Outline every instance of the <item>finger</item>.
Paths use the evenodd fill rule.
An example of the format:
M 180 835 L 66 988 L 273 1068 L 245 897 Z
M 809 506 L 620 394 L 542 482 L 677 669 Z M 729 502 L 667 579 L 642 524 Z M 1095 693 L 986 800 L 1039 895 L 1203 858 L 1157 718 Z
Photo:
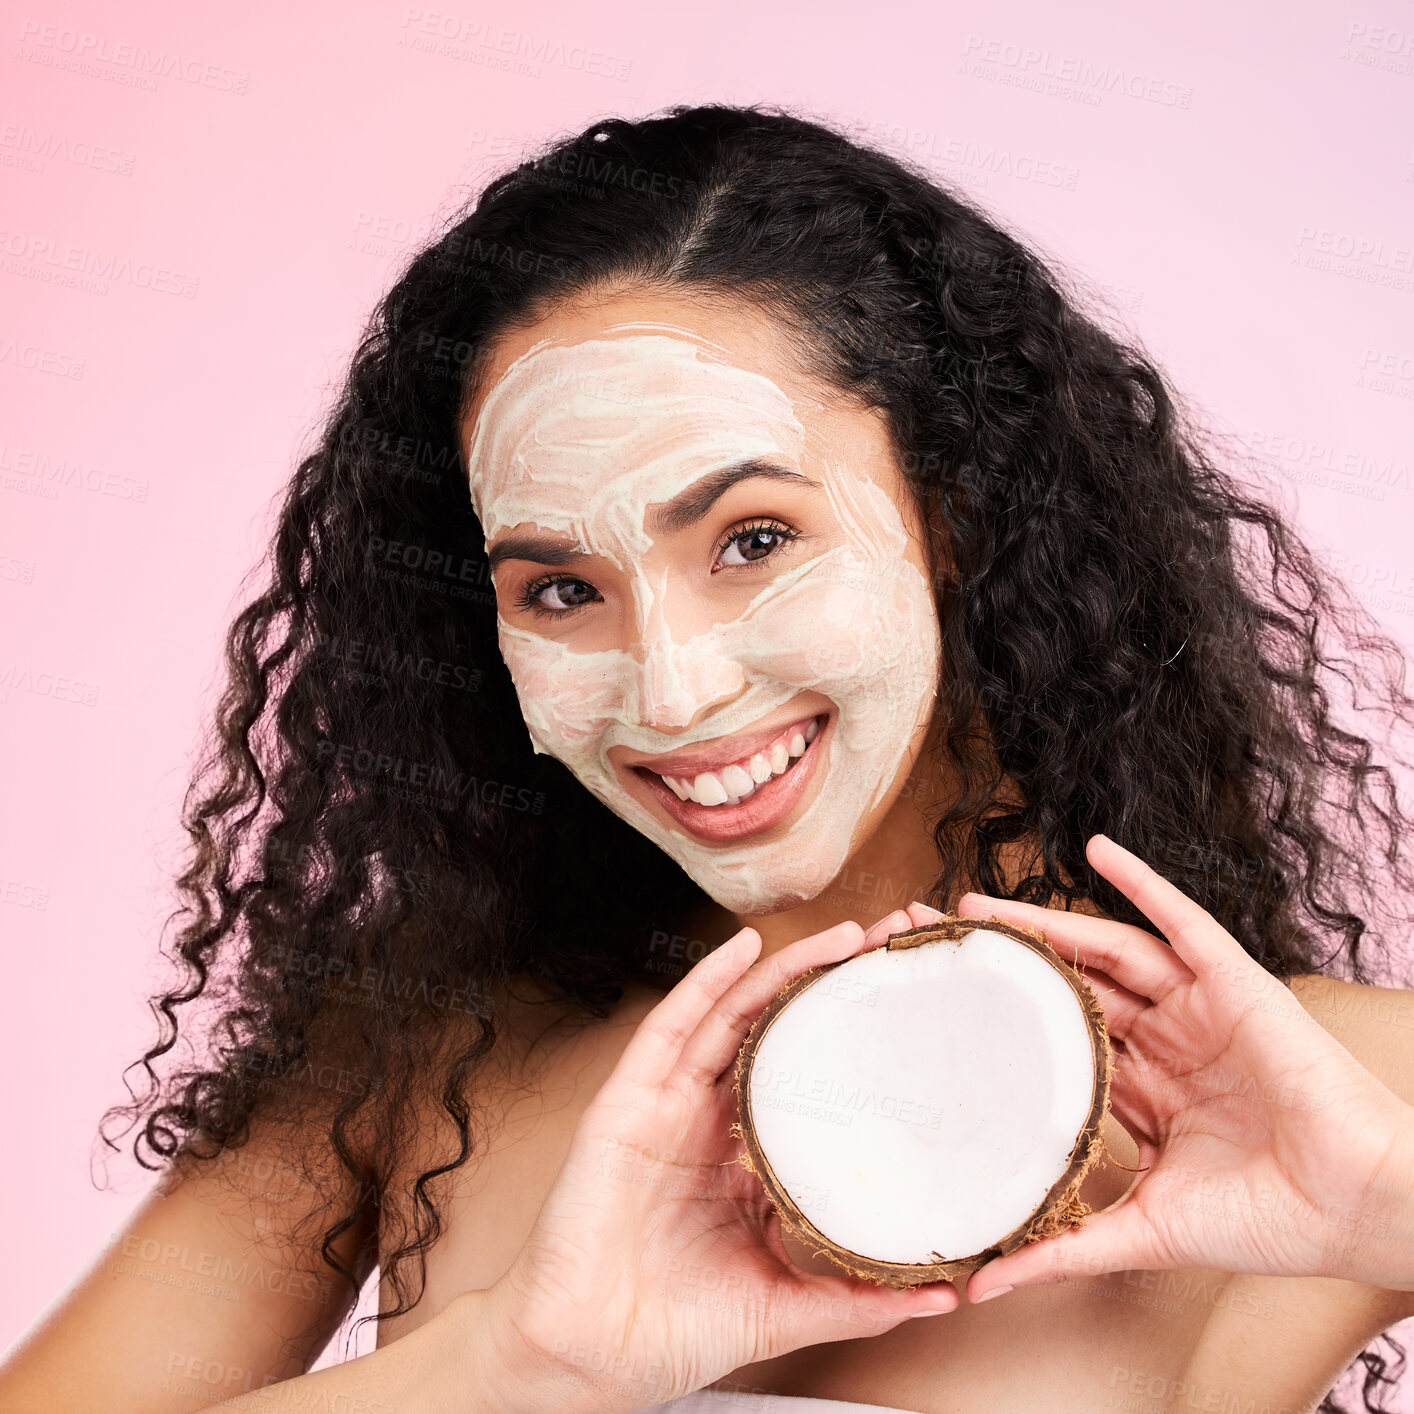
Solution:
M 647 1013 L 619 1057 L 606 1086 L 629 1074 L 647 1087 L 658 1087 L 676 1070 L 687 1044 L 713 1006 L 745 974 L 759 955 L 762 940 L 756 930 L 748 926 L 700 959 L 657 1005 Z
M 1114 978 L 1086 965 L 1082 971 L 1103 1006 L 1108 1030 L 1113 1035 L 1120 1038 L 1127 1032 L 1135 1017 L 1149 1005 L 1149 1001 L 1119 984 Z M 866 946 L 877 945 L 894 933 L 936 921 L 945 916 L 939 911 L 919 902 L 913 902 L 904 910 L 897 910 L 871 928 L 866 935 Z M 1003 902 L 970 893 L 964 897 L 975 901 L 981 899 L 987 904 Z M 1169 950 L 1156 940 L 1148 939 L 1167 954 Z M 1036 910 L 1050 917 L 1054 910 Z M 971 916 L 963 911 L 958 916 Z
M 1152 1005 L 1149 999 L 1141 997 L 1121 986 L 1106 974 L 1086 966 L 1079 971 L 1101 1005 L 1109 1035 L 1116 1039 L 1123 1040 L 1138 1017 Z
M 1026 1245 L 979 1268 L 966 1282 L 966 1298 L 974 1303 L 1005 1288 L 1015 1289 L 1129 1270 L 1157 1270 L 1167 1265 L 1141 1208 L 1128 1201 L 1145 1178 L 1142 1174 L 1129 1191 L 1107 1210 L 1088 1216 L 1080 1227 Z
M 754 1019 L 783 987 L 814 967 L 842 960 L 867 949 L 865 933 L 858 923 L 849 921 L 797 941 L 759 962 L 735 982 L 708 1011 L 679 1057 L 674 1074 L 690 1085 L 712 1085 L 733 1065 Z
M 1161 1127 L 1154 1094 L 1137 1081 L 1127 1053 L 1116 1050 L 1108 1093 L 1108 1111 L 1143 1151 L 1146 1144 L 1156 1151 Z M 1132 1167 L 1143 1170 L 1147 1162 L 1142 1157 Z
M 771 1325 L 776 1328 L 796 1326 L 794 1339 L 809 1331 L 807 1343 L 812 1344 L 882 1334 L 914 1316 L 934 1315 L 955 1311 L 962 1299 L 954 1284 L 943 1282 L 928 1283 L 902 1291 L 857 1279 L 801 1272 L 778 1300 L 771 1303 Z
M 907 911 L 899 908 L 873 925 L 865 934 L 865 947 L 870 948 L 882 943 L 895 933 L 904 932 L 915 926 Z
M 1264 971 L 1208 912 L 1133 853 L 1101 833 L 1090 837 L 1086 851 L 1090 864 L 1151 920 L 1194 974 L 1206 974 L 1223 967 Z
M 1100 968 L 1133 994 L 1157 1003 L 1176 986 L 1192 983 L 1195 974 L 1166 943 L 1139 928 L 1114 920 L 971 893 L 959 901 L 958 916 L 983 919 L 994 914 L 1004 922 L 1041 930 L 1054 950 L 1076 965 Z

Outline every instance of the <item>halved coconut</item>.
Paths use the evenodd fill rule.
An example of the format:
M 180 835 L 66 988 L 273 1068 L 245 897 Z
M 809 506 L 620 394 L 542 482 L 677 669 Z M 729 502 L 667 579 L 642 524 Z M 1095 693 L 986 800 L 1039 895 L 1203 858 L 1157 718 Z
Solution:
M 929 1282 L 963 1280 L 981 1264 L 1036 1239 L 1077 1226 L 1092 1209 L 1078 1197 L 1082 1181 L 1101 1155 L 1111 1072 L 1110 1044 L 1100 1003 L 1082 975 L 1055 952 L 1039 931 L 948 915 L 850 959 L 813 969 L 782 989 L 755 1021 L 739 1053 L 735 1076 L 743 1163 L 756 1173 L 787 1229 L 857 1277 L 899 1289 Z

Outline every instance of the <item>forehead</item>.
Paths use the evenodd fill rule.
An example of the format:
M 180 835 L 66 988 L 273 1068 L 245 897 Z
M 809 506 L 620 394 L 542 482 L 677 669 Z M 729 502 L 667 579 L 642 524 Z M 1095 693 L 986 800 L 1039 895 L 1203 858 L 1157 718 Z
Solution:
M 793 331 L 757 306 L 738 300 L 634 289 L 595 297 L 585 296 L 554 307 L 534 323 L 508 331 L 496 340 L 481 364 L 462 427 L 464 448 L 474 433 L 485 402 L 509 369 L 535 346 L 549 340 L 564 344 L 620 336 L 634 324 L 667 326 L 680 338 L 697 342 L 718 359 L 774 382 L 797 408 L 822 407 L 841 397 L 809 374 L 793 352 Z
M 798 472 L 809 459 L 806 432 L 786 395 L 767 377 L 719 360 L 697 342 L 662 326 L 632 325 L 613 337 L 536 345 L 507 371 L 487 399 L 467 451 L 471 495 L 489 537 L 505 526 L 530 522 L 582 535 L 581 522 L 616 527 L 630 538 L 649 504 L 669 501 L 701 477 L 752 461 L 768 461 Z
M 687 302 L 632 298 L 563 310 L 497 344 L 485 368 L 463 435 L 472 498 L 488 539 L 507 527 L 529 523 L 585 539 L 592 525 L 642 549 L 641 519 L 647 504 L 666 501 L 709 472 L 759 458 L 799 468 L 825 451 L 817 422 L 826 414 L 828 393 L 790 362 L 780 326 L 749 307 L 714 309 Z
M 510 527 L 527 526 L 568 536 L 581 543 L 641 552 L 647 545 L 646 507 L 666 502 L 712 471 L 758 458 L 801 471 L 823 483 L 841 515 L 859 514 L 881 494 L 908 518 L 913 504 L 895 459 L 886 414 L 862 405 L 806 369 L 792 330 L 754 306 L 735 301 L 709 302 L 636 292 L 564 307 L 497 340 L 484 363 L 461 430 L 472 501 L 489 543 Z

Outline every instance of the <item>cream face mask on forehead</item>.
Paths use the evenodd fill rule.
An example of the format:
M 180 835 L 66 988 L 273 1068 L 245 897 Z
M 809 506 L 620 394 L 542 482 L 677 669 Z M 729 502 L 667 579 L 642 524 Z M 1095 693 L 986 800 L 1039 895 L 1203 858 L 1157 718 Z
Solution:
M 604 804 L 663 849 L 717 902 L 735 913 L 769 913 L 816 896 L 837 876 L 856 844 L 861 824 L 891 787 L 918 728 L 932 712 L 939 664 L 939 628 L 929 580 L 907 557 L 908 531 L 895 501 L 862 469 L 843 464 L 803 426 L 790 399 L 772 379 L 734 364 L 728 351 L 674 325 L 634 321 L 610 326 L 605 337 L 540 341 L 510 364 L 482 402 L 467 452 L 471 495 L 489 547 L 516 527 L 562 536 L 614 565 L 632 589 L 633 614 L 624 613 L 621 646 L 588 650 L 498 618 L 499 641 L 535 751 L 554 755 Z M 686 607 L 654 549 L 648 512 L 707 475 L 753 457 L 782 462 L 819 481 L 831 524 L 779 570 L 762 572 L 755 595 L 710 627 Z M 782 801 L 796 771 L 805 784 L 792 808 L 774 824 L 738 838 L 721 838 L 772 793 Z M 670 755 L 715 769 L 635 779 L 644 758 Z M 790 728 L 800 728 L 758 743 L 759 728 Z M 592 568 L 563 571 L 600 588 Z M 594 603 L 577 614 L 604 612 L 607 604 Z

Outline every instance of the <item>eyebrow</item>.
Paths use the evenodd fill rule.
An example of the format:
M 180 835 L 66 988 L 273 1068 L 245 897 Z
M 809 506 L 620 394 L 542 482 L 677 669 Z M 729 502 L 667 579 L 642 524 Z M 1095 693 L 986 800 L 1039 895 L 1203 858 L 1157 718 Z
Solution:
M 562 566 L 589 558 L 587 552 L 578 546 L 548 535 L 526 532 L 516 532 L 506 536 L 487 552 L 489 566 L 493 571 L 503 560 L 516 559 L 531 561 L 553 566 Z
M 688 528 L 704 518 L 718 499 L 739 482 L 754 478 L 788 481 L 818 491 L 821 483 L 780 463 L 764 458 L 750 458 L 710 473 L 649 513 L 646 521 L 656 531 L 669 533 Z M 512 532 L 487 551 L 488 562 L 493 571 L 503 560 L 520 559 L 552 566 L 564 566 L 590 558 L 587 551 L 558 537 L 532 532 Z
M 738 483 L 753 478 L 758 478 L 793 482 L 812 490 L 820 489 L 818 482 L 778 462 L 765 458 L 750 458 L 706 475 L 667 502 L 649 512 L 646 524 L 654 530 L 671 533 L 688 528 L 704 518 L 718 499 Z

